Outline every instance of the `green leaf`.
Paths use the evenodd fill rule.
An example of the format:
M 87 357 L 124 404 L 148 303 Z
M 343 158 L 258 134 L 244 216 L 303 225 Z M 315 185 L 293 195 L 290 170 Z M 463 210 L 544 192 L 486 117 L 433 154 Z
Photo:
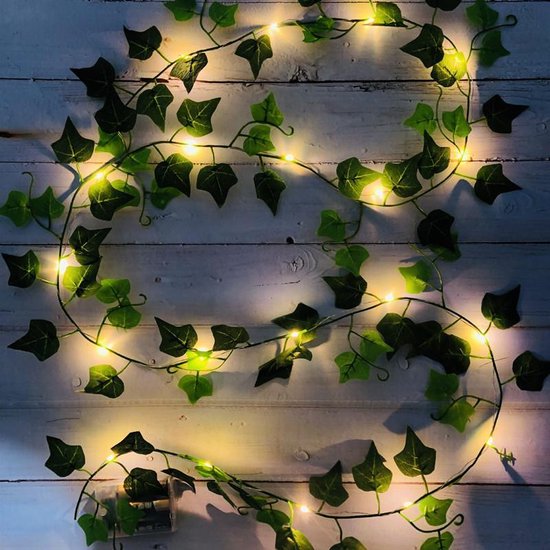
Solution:
M 374 329 L 370 329 L 363 332 L 360 347 L 360 354 L 362 358 L 372 364 L 384 353 L 393 352 L 394 348 L 386 343 L 380 333 Z
M 449 406 L 445 404 L 440 407 L 438 421 L 443 424 L 447 424 L 452 426 L 462 434 L 465 430 L 470 419 L 475 413 L 475 408 L 465 399 L 461 399 L 454 402 Z
M 413 114 L 403 122 L 405 125 L 417 131 L 424 136 L 424 132 L 433 133 L 437 127 L 437 121 L 433 110 L 431 106 L 423 103 L 418 103 Z
M 370 375 L 370 365 L 358 354 L 352 351 L 344 352 L 335 357 L 335 361 L 340 371 L 339 383 L 344 383 L 352 379 L 363 380 L 367 380 Z
M 383 456 L 379 454 L 374 442 L 371 442 L 370 447 L 365 459 L 362 463 L 357 465 L 352 468 L 352 472 L 354 480 L 358 488 L 368 492 L 373 491 L 379 493 L 384 493 L 389 489 L 392 479 L 393 473 L 383 463 L 387 461 Z
M 60 139 L 53 143 L 51 146 L 59 162 L 66 164 L 80 162 L 80 163 L 88 161 L 94 153 L 94 141 L 81 136 L 75 127 L 70 117 L 67 117 L 63 133 Z
M 451 546 L 454 540 L 452 533 L 448 532 L 444 532 L 439 536 L 428 538 L 422 545 L 419 550 L 448 550 Z
M 314 550 L 312 545 L 303 533 L 287 525 L 276 532 L 275 550 Z
M 91 185 L 88 191 L 88 195 L 91 202 L 90 211 L 95 218 L 108 221 L 112 219 L 116 211 L 136 199 L 132 194 L 118 190 L 105 178 Z
M 120 133 L 110 134 L 106 133 L 100 128 L 98 128 L 99 132 L 99 140 L 95 148 L 96 152 L 105 152 L 110 154 L 114 157 L 118 157 L 125 153 L 126 149 L 126 146 L 122 137 Z
M 303 7 L 310 7 L 320 2 L 322 0 L 299 0 L 299 4 Z
M 177 21 L 186 21 L 190 19 L 195 15 L 196 5 L 196 0 L 172 0 L 163 3 L 172 13 Z
M 212 326 L 211 329 L 214 339 L 213 351 L 228 350 L 235 349 L 240 344 L 247 343 L 249 340 L 249 335 L 245 328 L 236 326 L 229 326 L 221 324 L 221 325 Z
M 290 524 L 290 519 L 288 515 L 281 511 L 274 509 L 267 508 L 258 511 L 256 515 L 256 521 L 270 525 L 276 533 L 286 525 Z
M 542 391 L 545 379 L 550 373 L 550 362 L 539 360 L 531 351 L 525 351 L 516 358 L 513 363 L 513 372 L 516 377 L 515 380 L 519 389 L 526 391 Z
M 156 26 L 152 26 L 143 31 L 137 31 L 131 30 L 124 26 L 124 33 L 128 42 L 129 48 L 128 56 L 134 59 L 145 60 L 151 57 L 155 51 L 160 48 L 162 41 L 162 35 Z
M 444 111 L 442 114 L 442 120 L 446 129 L 451 132 L 453 138 L 458 137 L 464 138 L 468 136 L 472 129 L 465 116 L 463 106 L 459 105 L 454 111 Z
M 374 5 L 374 25 L 378 25 L 398 27 L 404 27 L 403 18 L 400 9 L 396 4 L 388 2 L 376 2 Z
M 238 8 L 238 4 L 223 4 L 219 2 L 214 2 L 210 5 L 209 12 L 209 17 L 215 22 L 217 26 L 222 27 L 229 27 L 235 25 L 235 14 Z
M 132 501 L 145 502 L 161 499 L 167 497 L 166 489 L 158 481 L 156 472 L 152 470 L 136 467 L 131 470 L 129 475 L 125 479 L 123 484 L 125 491 Z
M 213 480 L 209 480 L 207 483 L 207 489 L 214 494 L 222 496 L 234 509 L 238 508 L 236 504 L 230 497 L 217 481 Z
M 511 290 L 502 294 L 486 293 L 482 299 L 481 310 L 484 317 L 493 323 L 496 328 L 503 329 L 509 328 L 516 324 L 521 320 L 517 308 L 521 286 L 519 285 Z
M 121 300 L 120 304 L 107 310 L 107 318 L 111 325 L 119 328 L 128 329 L 136 327 L 141 321 L 142 314 L 132 306 L 129 300 L 126 297 Z
M 359 199 L 365 187 L 369 184 L 380 178 L 381 174 L 362 165 L 356 157 L 351 157 L 339 163 L 336 171 L 338 178 L 338 188 L 343 195 L 353 199 Z
M 484 35 L 480 46 L 478 50 L 479 60 L 480 64 L 488 67 L 493 65 L 497 59 L 506 56 L 511 54 L 507 49 L 503 47 L 501 40 L 501 30 L 493 30 L 488 32 Z
M 137 111 L 125 105 L 114 90 L 106 97 L 104 106 L 95 113 L 94 117 L 99 126 L 105 133 L 110 134 L 129 132 L 134 128 L 137 117 Z
M 450 158 L 450 147 L 439 147 L 430 135 L 426 131 L 424 134 L 424 146 L 423 151 L 418 163 L 418 169 L 423 178 L 427 179 L 431 179 L 435 174 L 440 173 L 446 170 L 449 164 Z
M 467 63 L 463 52 L 457 52 L 445 54 L 443 60 L 433 66 L 430 77 L 443 87 L 450 87 L 462 78 L 466 74 L 467 68 Z
M 124 533 L 130 536 L 134 534 L 141 519 L 145 516 L 145 512 L 143 510 L 139 510 L 130 504 L 129 500 L 125 498 L 119 498 L 116 502 L 116 512 L 118 523 Z
M 191 91 L 200 72 L 205 68 L 208 63 L 208 59 L 205 53 L 201 52 L 191 57 L 186 56 L 179 60 L 172 68 L 170 75 L 181 80 L 188 93 Z
M 150 198 L 151 204 L 157 208 L 162 210 L 166 208 L 169 203 L 175 198 L 179 197 L 182 193 L 177 189 L 171 187 L 163 188 L 159 188 L 157 183 L 155 179 L 153 179 L 152 184 Z
M 100 259 L 99 248 L 101 244 L 111 230 L 110 228 L 105 228 L 93 230 L 89 230 L 82 226 L 77 226 L 69 238 L 69 243 L 74 252 L 76 260 L 82 265 L 87 265 L 95 263 Z
M 31 212 L 35 217 L 39 217 L 49 219 L 49 220 L 58 218 L 63 214 L 65 207 L 54 195 L 52 188 L 48 187 L 42 195 L 36 198 L 31 198 L 29 204 Z
M 190 195 L 190 173 L 193 167 L 193 163 L 179 153 L 174 153 L 165 160 L 159 163 L 155 169 L 155 181 L 159 188 L 174 188 L 189 197 Z
M 418 506 L 427 523 L 432 526 L 437 526 L 445 524 L 447 521 L 447 512 L 453 501 L 452 499 L 438 499 L 430 495 L 428 495 L 418 502 Z
M 342 482 L 342 466 L 340 461 L 337 461 L 333 467 L 325 474 L 320 476 L 311 476 L 309 480 L 309 491 L 311 495 L 333 507 L 337 507 L 344 503 L 349 497 L 348 493 L 345 489 Z
M 153 445 L 144 439 L 143 435 L 138 431 L 130 433 L 122 440 L 111 448 L 114 454 L 118 456 L 133 452 L 142 455 L 149 455 L 156 449 Z
M 327 276 L 322 278 L 333 291 L 335 295 L 335 307 L 341 309 L 351 309 L 357 307 L 361 302 L 364 294 L 367 288 L 367 282 L 360 276 L 356 276 L 351 273 L 341 276 Z
M 144 91 L 139 95 L 136 106 L 136 110 L 140 114 L 147 116 L 164 132 L 165 128 L 166 112 L 168 107 L 173 101 L 174 97 L 165 84 L 157 84 L 152 89 L 148 89 Z
M 8 346 L 11 349 L 33 353 L 39 361 L 43 361 L 54 355 L 59 350 L 59 342 L 55 325 L 48 320 L 32 319 L 29 323 L 29 329 L 25 335 Z
M 288 379 L 291 375 L 293 364 L 293 360 L 289 358 L 289 354 L 279 354 L 277 357 L 263 364 L 259 367 L 258 374 L 255 383 L 255 387 L 260 386 L 276 378 L 284 379 Z
M 459 379 L 457 375 L 453 373 L 449 374 L 444 373 L 440 373 L 434 369 L 430 369 L 428 384 L 424 394 L 426 398 L 432 401 L 450 401 L 458 389 L 459 385 Z
M 414 328 L 415 327 L 414 322 L 410 319 L 394 313 L 387 313 L 376 326 L 376 328 L 383 338 L 386 343 L 396 350 L 405 345 L 412 343 L 415 337 Z
M 211 396 L 213 393 L 213 383 L 210 375 L 203 376 L 197 375 L 185 375 L 178 381 L 178 387 L 186 393 L 191 404 L 194 404 L 203 397 Z
M 115 78 L 115 71 L 112 65 L 104 57 L 99 57 L 94 66 L 83 68 L 72 68 L 70 69 L 85 85 L 87 89 L 87 95 L 91 97 L 98 98 L 106 97 L 112 89 Z
M 488 204 L 493 204 L 495 200 L 500 194 L 522 189 L 506 177 L 503 173 L 503 166 L 500 164 L 490 164 L 480 168 L 477 174 L 474 189 L 475 194 L 479 199 Z
M 103 303 L 110 303 L 119 302 L 129 294 L 131 289 L 130 281 L 127 279 L 103 279 L 100 283 L 100 287 L 96 293 L 96 298 Z
M 89 368 L 89 380 L 84 390 L 85 393 L 94 394 L 99 394 L 112 399 L 119 397 L 124 391 L 124 382 L 118 377 L 116 369 L 109 365 L 96 365 Z
M 354 537 L 345 537 L 341 542 L 334 545 L 330 547 L 330 550 L 368 550 L 359 540 Z
M 323 210 L 321 213 L 321 222 L 317 230 L 317 235 L 327 237 L 332 240 L 337 241 L 342 241 L 345 239 L 346 229 L 346 224 L 340 217 L 338 213 L 333 210 Z
M 0 215 L 4 216 L 10 219 L 17 227 L 21 227 L 27 225 L 32 219 L 31 211 L 29 205 L 28 195 L 19 191 L 14 190 L 9 193 L 8 198 L 2 207 L 0 207 Z
M 444 35 L 442 30 L 437 26 L 429 24 L 425 24 L 422 28 L 419 36 L 399 49 L 404 52 L 417 58 L 428 68 L 440 62 L 444 56 L 443 43 Z
M 193 477 L 177 469 L 173 468 L 168 468 L 161 471 L 168 475 L 177 479 L 182 482 L 194 493 L 196 493 L 195 480 Z
M 500 95 L 495 95 L 486 102 L 484 103 L 482 108 L 483 114 L 486 118 L 487 124 L 492 131 L 498 133 L 511 133 L 512 129 L 512 121 L 529 107 L 525 105 L 510 104 L 504 101 Z
M 274 96 L 271 91 L 266 98 L 259 103 L 250 105 L 251 113 L 254 121 L 259 122 L 264 122 L 280 127 L 284 120 L 284 117 L 277 104 Z
M 420 159 L 420 155 L 416 155 L 399 163 L 387 163 L 384 168 L 382 181 L 382 185 L 390 189 L 398 196 L 404 198 L 412 196 L 422 189 L 422 187 L 417 176 L 418 163 Z
M 197 189 L 209 192 L 214 199 L 218 207 L 222 207 L 226 200 L 230 188 L 234 186 L 238 181 L 237 177 L 230 165 L 223 163 L 203 167 L 200 171 L 197 178 Z
M 455 9 L 460 4 L 462 0 L 426 0 L 426 3 L 431 7 L 440 9 L 444 11 L 451 11 Z
M 149 157 L 151 153 L 151 149 L 142 149 L 126 156 L 123 161 L 118 167 L 118 169 L 128 174 L 133 175 L 139 172 L 144 172 L 152 169 L 152 163 L 149 162 Z M 125 181 L 121 180 L 116 180 L 111 183 L 115 189 L 129 193 L 133 195 L 136 200 L 124 206 L 137 206 L 141 202 L 139 190 L 135 187 L 130 185 Z
M 256 125 L 251 127 L 243 143 L 243 150 L 250 156 L 254 156 L 259 153 L 273 151 L 275 147 L 271 140 L 271 127 L 266 125 Z
M 51 436 L 47 436 L 47 441 L 49 449 L 50 455 L 44 465 L 59 477 L 66 477 L 76 470 L 82 469 L 85 463 L 85 458 L 83 450 L 80 445 L 68 445 L 60 439 Z
M 338 250 L 335 256 L 335 264 L 349 271 L 354 275 L 359 276 L 361 267 L 364 262 L 369 256 L 369 254 L 366 248 L 360 245 L 348 245 L 344 248 Z
M 451 228 L 455 218 L 442 210 L 436 209 L 428 214 L 419 224 L 417 228 L 417 234 L 422 245 L 427 246 L 440 246 L 451 251 L 455 249 L 456 246 L 451 233 Z
M 273 53 L 270 39 L 268 35 L 263 35 L 255 39 L 248 39 L 241 42 L 235 52 L 236 55 L 245 59 L 249 62 L 251 70 L 255 79 L 258 77 L 261 67 L 266 60 L 273 57 Z
M 413 294 L 424 292 L 428 286 L 431 286 L 430 281 L 433 276 L 433 265 L 422 259 L 411 266 L 405 267 L 400 267 L 399 271 L 405 280 L 406 287 L 406 291 Z
M 37 257 L 33 251 L 31 249 L 22 256 L 18 256 L 2 253 L 2 256 L 9 270 L 10 274 L 8 285 L 20 288 L 28 288 L 35 282 L 40 268 L 40 263 Z
M 316 326 L 320 320 L 318 312 L 314 309 L 302 303 L 299 303 L 293 312 L 276 318 L 271 321 L 273 323 L 288 331 L 308 331 Z
M 108 528 L 107 524 L 103 518 L 95 516 L 91 514 L 84 514 L 78 518 L 77 523 L 85 533 L 86 541 L 86 545 L 89 546 L 98 541 L 100 542 L 104 542 L 108 541 Z
M 189 324 L 180 326 L 173 325 L 155 316 L 155 318 L 162 340 L 159 348 L 162 352 L 175 357 L 179 357 L 184 355 L 188 350 L 196 345 L 198 338 L 197 334 L 193 326 Z
M 329 38 L 332 33 L 335 24 L 335 20 L 326 16 L 319 16 L 315 21 L 303 22 L 298 22 L 298 24 L 301 28 L 303 33 L 303 42 L 308 43 L 313 43 L 323 39 Z
M 75 295 L 80 298 L 86 298 L 91 296 L 97 292 L 99 285 L 96 279 L 99 270 L 100 262 L 99 260 L 94 263 L 81 266 L 71 266 L 67 267 L 63 276 L 62 285 L 73 295 Z
M 265 169 L 265 170 L 254 175 L 254 181 L 257 198 L 265 202 L 275 216 L 276 215 L 279 199 L 286 186 L 285 182 L 279 174 L 273 170 L 269 169 Z
M 499 17 L 499 13 L 488 6 L 487 2 L 484 0 L 476 0 L 474 4 L 466 8 L 466 13 L 469 20 L 475 25 L 482 29 L 486 29 L 495 25 Z
M 412 429 L 407 426 L 406 442 L 403 450 L 393 457 L 399 469 L 405 476 L 414 477 L 421 475 L 427 476 L 433 472 L 435 467 L 436 453 L 435 449 L 425 446 Z
M 215 111 L 221 99 L 220 97 L 198 102 L 188 99 L 184 100 L 177 112 L 177 117 L 182 126 L 186 128 L 188 134 L 195 137 L 201 137 L 212 132 L 212 127 L 211 118 Z

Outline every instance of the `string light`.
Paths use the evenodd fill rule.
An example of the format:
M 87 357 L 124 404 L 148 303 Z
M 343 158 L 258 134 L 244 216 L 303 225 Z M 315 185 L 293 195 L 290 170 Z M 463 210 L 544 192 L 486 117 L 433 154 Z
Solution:
M 461 149 L 455 149 L 453 157 L 455 161 L 458 161 L 471 160 L 472 158 L 468 151 L 464 148 L 459 148 Z
M 283 159 L 288 162 L 293 162 L 295 159 L 294 155 L 290 153 L 288 153 L 283 156 Z
M 100 170 L 94 177 L 94 179 L 99 181 L 100 180 L 104 179 L 106 175 L 105 171 Z
M 391 302 L 395 300 L 395 297 L 393 293 L 391 292 L 385 295 L 384 301 L 389 302 Z
M 376 187 L 373 193 L 373 199 L 383 201 L 385 197 L 385 195 L 384 191 L 382 187 Z
M 372 17 L 367 18 L 364 22 L 364 25 L 372 25 L 370 24 L 374 23 L 375 19 Z
M 68 266 L 68 260 L 67 260 L 63 258 L 59 260 L 58 265 L 58 271 L 61 276 L 63 276 Z
M 278 23 L 271 23 L 268 28 L 270 31 L 274 31 L 278 30 L 279 26 Z
M 494 445 L 494 441 L 492 436 L 491 436 L 487 439 L 486 444 L 488 446 L 492 446 Z
M 478 342 L 482 344 L 486 344 L 487 342 L 487 336 L 482 333 L 478 331 L 474 331 L 474 337 Z
M 97 347 L 97 351 L 98 355 L 102 356 L 106 356 L 110 353 L 109 352 L 108 348 L 102 345 L 100 345 Z
M 294 330 L 289 333 L 289 336 L 292 338 L 296 338 L 300 336 L 300 331 Z
M 199 149 L 197 146 L 192 143 L 186 143 L 182 145 L 182 149 L 184 153 L 190 156 L 196 155 L 198 153 Z
M 111 454 L 106 457 L 105 462 L 111 462 L 115 460 L 116 456 L 115 454 Z
M 299 508 L 302 513 L 309 513 L 311 511 L 309 507 L 306 505 L 300 505 L 300 507 Z

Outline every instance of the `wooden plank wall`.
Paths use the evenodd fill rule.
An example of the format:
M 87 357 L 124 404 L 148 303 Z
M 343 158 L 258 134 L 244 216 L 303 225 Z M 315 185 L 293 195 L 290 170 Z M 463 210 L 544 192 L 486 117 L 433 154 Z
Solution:
M 314 350 L 314 363 L 297 367 L 289 384 L 275 382 L 253 390 L 256 369 L 276 348 L 237 353 L 215 379 L 216 395 L 190 407 L 170 377 L 137 368 L 125 375 L 126 393 L 114 402 L 80 393 L 89 366 L 100 361 L 90 345 L 64 342 L 60 353 L 43 364 L 5 347 L 23 333 L 30 317 L 46 317 L 64 326 L 52 294 L 42 287 L 23 291 L 4 286 L 0 292 L 0 549 L 52 550 L 85 548 L 82 534 L 71 520 L 71 509 L 80 486 L 77 480 L 58 480 L 42 466 L 47 454 L 46 433 L 84 446 L 90 465 L 103 459 L 111 445 L 136 428 L 160 447 L 179 449 L 202 456 L 239 475 L 263 481 L 293 497 L 308 502 L 306 479 L 341 458 L 346 472 L 362 459 L 372 438 L 388 459 L 399 450 L 407 423 L 439 451 L 438 466 L 430 482 L 441 482 L 463 466 L 488 435 L 485 410 L 462 437 L 446 426 L 427 426 L 428 408 L 422 396 L 427 370 L 417 363 L 408 371 L 393 365 L 391 381 L 339 384 L 333 357 L 345 348 L 345 329 L 336 327 Z M 191 200 L 177 200 L 163 212 L 151 210 L 153 225 L 141 229 L 133 212 L 119 216 L 105 248 L 104 272 L 119 278 L 130 274 L 135 290 L 149 295 L 144 324 L 131 335 L 112 334 L 112 342 L 160 361 L 152 315 L 199 325 L 202 341 L 207 342 L 208 326 L 215 323 L 245 324 L 255 339 L 273 334 L 267 320 L 292 310 L 300 300 L 331 314 L 331 298 L 321 279 L 332 267 L 315 234 L 320 210 L 328 207 L 353 216 L 353 205 L 298 169 L 285 166 L 288 184 L 276 218 L 255 197 L 251 181 L 255 167 L 241 157 L 231 157 L 241 181 L 220 211 L 205 193 L 195 192 Z M 514 330 L 491 337 L 504 378 L 510 375 L 512 358 L 527 348 L 550 359 L 549 240 L 550 75 L 548 34 L 550 3 L 543 1 L 494 2 L 501 14 L 514 13 L 520 21 L 515 29 L 504 31 L 504 45 L 514 53 L 489 70 L 475 70 L 474 111 L 495 92 L 512 102 L 531 106 L 515 123 L 511 137 L 476 128 L 469 151 L 473 159 L 464 171 L 473 174 L 480 163 L 497 159 L 524 190 L 500 196 L 491 208 L 475 199 L 467 181 L 443 188 L 425 201 L 426 208 L 441 207 L 456 215 L 463 259 L 445 269 L 450 306 L 480 322 L 479 303 L 484 293 L 522 283 L 521 322 Z M 233 134 L 247 116 L 248 105 L 273 90 L 296 135 L 277 144 L 330 173 L 338 161 L 353 155 L 374 165 L 403 158 L 419 150 L 419 136 L 400 125 L 419 100 L 434 102 L 437 93 L 415 61 L 397 50 L 409 37 L 406 31 L 360 28 L 340 42 L 303 46 L 298 31 L 285 29 L 272 36 L 276 57 L 265 64 L 258 82 L 250 83 L 248 66 L 226 52 L 213 54 L 192 98 L 223 97 L 214 121 L 220 142 Z M 25 171 L 33 171 L 39 186 L 51 185 L 61 194 L 71 185 L 72 174 L 53 164 L 49 144 L 58 137 L 69 114 L 86 135 L 95 138 L 91 116 L 98 107 L 68 69 L 92 64 L 100 54 L 112 61 L 130 88 L 159 69 L 160 60 L 129 64 L 121 26 L 140 29 L 155 24 L 163 31 L 168 56 L 193 48 L 202 40 L 194 23 L 176 24 L 158 0 L 3 0 L 0 27 L 0 129 L 17 137 L 0 140 L 1 203 L 11 188 L 26 188 Z M 510 384 L 505 391 L 506 405 L 494 441 L 517 455 L 516 467 L 503 467 L 494 453 L 487 453 L 464 481 L 447 492 L 467 521 L 455 531 L 457 549 L 550 549 L 549 387 L 537 394 L 522 393 Z M 180 503 L 180 531 L 170 537 L 146 537 L 127 543 L 127 549 L 253 550 L 273 547 L 271 529 L 235 514 L 201 486 L 196 497 L 186 493 Z M 373 293 L 405 292 L 396 267 L 413 256 L 407 243 L 413 239 L 418 213 L 411 207 L 390 211 L 369 209 L 359 238 L 372 252 L 364 271 Z M 417 549 L 424 539 L 397 518 L 348 523 L 345 531 L 360 538 L 371 550 Z M 37 229 L 16 230 L 5 220 L 1 222 L 0 249 L 14 254 L 31 246 L 53 262 L 53 244 Z M 300 14 L 298 2 L 241 2 L 240 24 L 268 23 Z M 297 520 L 317 549 L 325 550 L 338 540 L 334 524 L 308 515 Z M 489 396 L 495 393 L 489 369 L 478 363 L 468 376 L 468 387 Z M 385 502 L 398 504 L 417 495 L 422 487 L 396 475 L 396 485 Z M 440 16 L 460 45 L 466 44 L 466 25 L 462 10 Z M 368 10 L 368 2 L 327 2 L 328 11 L 358 17 Z M 403 12 L 412 19 L 427 19 L 431 11 L 421 2 L 400 2 Z M 97 324 L 97 310 L 88 303 L 79 306 L 79 317 L 85 325 Z M 369 497 L 356 495 L 345 506 L 348 511 L 373 506 Z M 138 134 L 154 136 L 152 125 L 142 120 Z M 178 104 L 184 95 L 178 82 L 169 82 Z M 156 459 L 145 467 L 163 467 Z

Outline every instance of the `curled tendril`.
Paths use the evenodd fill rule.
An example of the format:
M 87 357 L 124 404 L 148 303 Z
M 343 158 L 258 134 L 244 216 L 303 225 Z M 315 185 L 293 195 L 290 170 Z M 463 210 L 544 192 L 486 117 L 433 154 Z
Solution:
M 179 366 L 175 365 L 169 365 L 171 366 L 163 367 L 162 368 L 169 374 L 175 374 L 181 369 Z
M 371 362 L 370 366 L 382 372 L 377 373 L 377 379 L 382 382 L 386 382 L 390 377 L 390 373 L 389 370 L 384 367 L 382 367 Z
M 433 529 L 424 529 L 419 527 L 415 525 L 414 521 L 408 518 L 401 513 L 400 515 L 406 519 L 409 524 L 416 530 L 422 533 L 428 534 L 439 533 L 447 528 L 452 525 L 459 526 L 465 521 L 465 517 L 462 513 L 458 513 L 445 524 Z

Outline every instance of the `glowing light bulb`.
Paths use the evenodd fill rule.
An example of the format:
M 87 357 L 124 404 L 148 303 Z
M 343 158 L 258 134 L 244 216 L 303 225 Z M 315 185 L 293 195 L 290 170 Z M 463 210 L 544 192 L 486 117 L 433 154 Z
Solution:
M 385 295 L 384 301 L 389 302 L 394 301 L 395 299 L 395 297 L 393 293 L 391 292 Z
M 101 356 L 106 356 L 109 354 L 109 350 L 103 345 L 99 345 L 97 348 L 97 353 Z
M 471 160 L 471 156 L 466 149 L 461 148 L 457 150 L 455 148 L 453 157 L 455 161 L 458 161 Z
M 288 162 L 293 162 L 295 159 L 294 155 L 290 153 L 283 155 L 283 159 Z
M 94 177 L 94 179 L 99 181 L 100 180 L 104 179 L 106 175 L 105 171 L 99 171 Z
M 116 456 L 115 454 L 111 454 L 106 457 L 105 462 L 113 462 L 111 461 L 115 460 Z
M 300 336 L 300 331 L 294 330 L 289 333 L 289 336 L 292 338 L 296 338 Z
M 309 513 L 311 511 L 309 507 L 306 505 L 301 505 L 299 508 L 302 513 Z
M 372 25 L 370 24 L 374 23 L 375 19 L 372 17 L 370 17 L 368 18 L 364 21 L 365 26 L 366 25 Z
M 203 468 L 210 470 L 214 469 L 213 468 L 212 464 L 210 462 L 206 461 L 201 464 Z
M 374 190 L 373 195 L 374 200 L 378 200 L 383 201 L 385 197 L 385 195 L 384 190 L 380 187 L 378 187 Z
M 409 501 L 405 501 L 403 504 L 404 508 L 408 508 L 413 505 L 413 502 Z
M 64 275 L 65 272 L 68 266 L 68 261 L 65 259 L 61 259 L 58 263 L 58 271 L 60 275 Z
M 274 31 L 278 30 L 279 26 L 278 23 L 271 23 L 268 28 L 270 31 Z
M 474 335 L 475 339 L 482 344 L 486 344 L 487 342 L 487 338 L 483 333 L 476 331 L 475 330 Z
M 199 149 L 197 146 L 192 143 L 187 143 L 181 146 L 184 153 L 190 156 L 196 155 L 198 153 Z
M 493 446 L 494 442 L 493 438 L 491 435 L 487 440 L 486 444 L 488 445 L 486 446 Z

